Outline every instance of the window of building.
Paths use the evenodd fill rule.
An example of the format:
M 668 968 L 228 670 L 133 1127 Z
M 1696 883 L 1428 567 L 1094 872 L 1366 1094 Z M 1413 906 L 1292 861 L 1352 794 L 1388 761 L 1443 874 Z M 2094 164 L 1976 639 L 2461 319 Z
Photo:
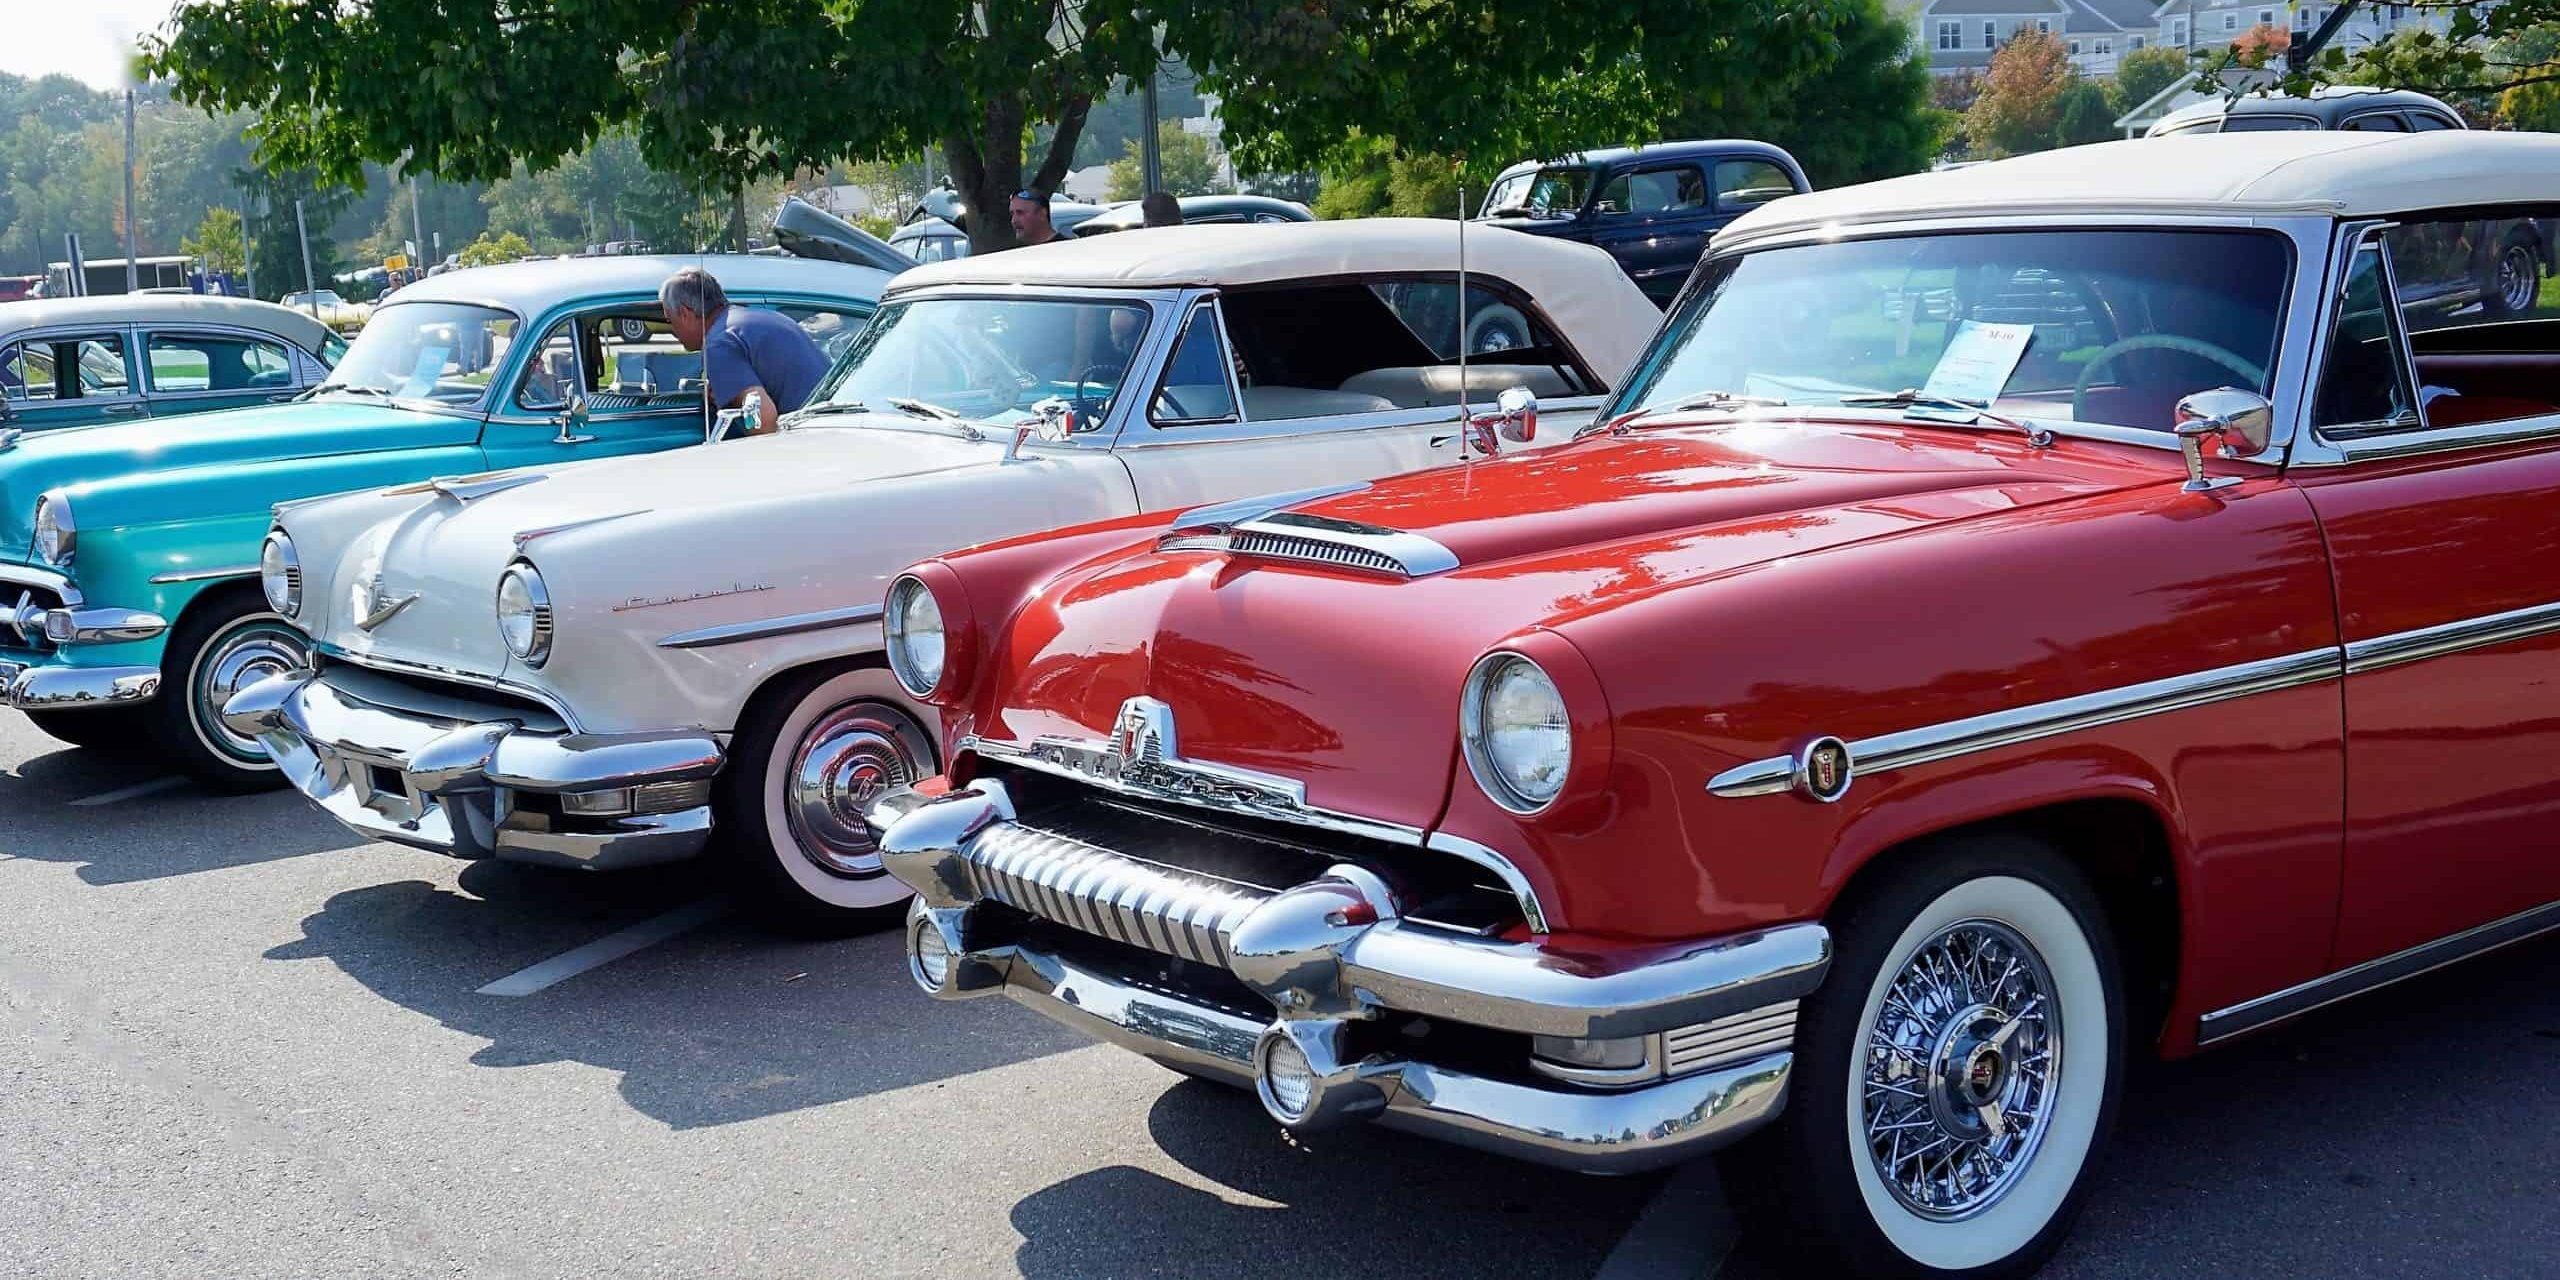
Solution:
M 1983 47 L 1987 49 L 1996 47 L 1997 41 L 1997 26 L 1995 22 L 1987 21 L 1983 23 Z
M 2100 37 L 2095 40 L 2095 53 L 2100 56 L 2110 56 L 2114 53 L 2112 37 Z
M 1937 24 L 1937 48 L 1946 51 L 1960 50 L 1962 46 L 1962 30 L 1960 21 L 1942 21 Z

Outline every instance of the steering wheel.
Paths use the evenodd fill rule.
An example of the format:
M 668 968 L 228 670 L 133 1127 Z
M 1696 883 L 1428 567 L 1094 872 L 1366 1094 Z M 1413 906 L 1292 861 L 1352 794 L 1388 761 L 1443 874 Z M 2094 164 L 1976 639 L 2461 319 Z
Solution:
M 2121 339 L 2104 347 L 2089 360 L 2077 377 L 2073 391 L 2072 416 L 2077 420 L 2085 417 L 2087 394 L 2099 370 L 2117 357 L 2133 351 L 2151 349 L 2178 351 L 2216 363 L 2249 381 L 2251 385 L 2263 385 L 2267 371 L 2237 354 L 2204 341 L 2171 334 L 2141 334 Z
M 1170 386 L 1158 389 L 1157 400 L 1167 407 L 1175 419 L 1190 420 L 1193 416 L 1174 394 Z
M 1091 400 L 1084 390 L 1088 385 L 1098 383 L 1112 387 L 1113 391 L 1101 398 L 1099 407 L 1093 411 L 1096 415 L 1107 409 L 1117 390 L 1118 377 L 1125 369 L 1124 365 L 1101 363 L 1088 366 L 1078 373 L 1071 396 L 1078 408 L 1080 422 L 1085 418 L 1084 408 Z M 1098 371 L 1105 376 L 1099 379 L 1092 377 Z

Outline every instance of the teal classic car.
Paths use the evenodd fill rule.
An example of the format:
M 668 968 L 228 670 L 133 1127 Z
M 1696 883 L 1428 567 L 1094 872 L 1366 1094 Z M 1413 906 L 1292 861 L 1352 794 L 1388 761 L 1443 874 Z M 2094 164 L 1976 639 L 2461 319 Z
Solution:
M 259 744 L 226 728 L 217 714 L 234 689 L 308 661 L 308 639 L 270 611 L 259 583 L 262 542 L 277 504 L 358 489 L 421 483 L 460 503 L 511 480 L 482 474 L 516 468 L 531 476 L 582 460 L 702 444 L 709 428 L 699 357 L 668 336 L 655 291 L 681 267 L 706 266 L 736 303 L 776 309 L 800 321 L 829 352 L 841 351 L 865 323 L 890 275 L 876 268 L 802 259 L 714 255 L 546 260 L 453 272 L 405 287 L 384 303 L 325 380 L 293 401 L 192 418 L 23 435 L 0 453 L 0 702 L 27 713 L 44 732 L 77 745 L 139 745 L 215 788 L 251 790 L 280 780 Z M 368 613 L 405 602 L 365 602 Z
M 322 380 L 349 344 L 309 314 L 251 299 L 197 295 L 130 294 L 19 301 L 0 307 L 0 435 L 199 413 L 289 399 Z

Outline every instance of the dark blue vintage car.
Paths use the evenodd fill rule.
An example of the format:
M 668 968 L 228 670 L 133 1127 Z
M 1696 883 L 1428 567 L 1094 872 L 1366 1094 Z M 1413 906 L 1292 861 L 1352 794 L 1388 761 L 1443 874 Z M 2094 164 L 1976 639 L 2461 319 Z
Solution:
M 1610 253 L 1640 288 L 1659 305 L 1667 305 L 1686 280 L 1712 233 L 1751 208 L 1810 188 L 1802 169 L 1789 153 L 1771 144 L 1746 140 L 1687 140 L 1586 152 L 1551 161 L 1523 162 L 1504 170 L 1491 186 L 1476 218 L 1514 229 L 1594 244 Z

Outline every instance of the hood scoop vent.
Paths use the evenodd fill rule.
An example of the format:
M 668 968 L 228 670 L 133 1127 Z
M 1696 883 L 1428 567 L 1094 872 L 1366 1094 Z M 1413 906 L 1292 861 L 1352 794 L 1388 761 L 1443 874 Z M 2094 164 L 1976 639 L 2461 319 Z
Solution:
M 1431 538 L 1406 531 L 1303 513 L 1282 511 L 1210 529 L 1177 527 L 1159 542 L 1159 551 L 1210 550 L 1241 556 L 1305 563 L 1406 578 L 1426 576 L 1452 570 L 1460 563 L 1454 552 Z

